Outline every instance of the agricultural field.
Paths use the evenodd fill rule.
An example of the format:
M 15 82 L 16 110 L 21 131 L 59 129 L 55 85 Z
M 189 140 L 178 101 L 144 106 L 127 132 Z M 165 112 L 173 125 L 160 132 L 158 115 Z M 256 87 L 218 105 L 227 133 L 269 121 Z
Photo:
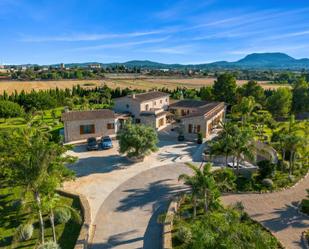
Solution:
M 34 90 L 44 90 L 58 87 L 58 88 L 62 89 L 67 88 L 71 88 L 75 85 L 80 85 L 85 88 L 93 88 L 97 86 L 104 84 L 112 88 L 120 87 L 121 88 L 130 88 L 134 89 L 136 88 L 145 90 L 150 89 L 155 87 L 160 88 L 165 87 L 171 89 L 178 87 L 197 88 L 204 86 L 210 86 L 214 84 L 215 78 L 194 78 L 150 77 L 133 76 L 127 75 L 120 76 L 115 75 L 111 75 L 106 78 L 101 80 L 70 80 L 48 81 L 0 81 L 0 94 L 4 91 L 11 93 L 15 91 L 15 90 L 19 92 L 23 90 L 27 92 Z M 277 88 L 280 86 L 286 86 L 281 84 L 282 85 L 271 84 L 266 81 L 260 81 L 259 84 L 265 89 L 272 89 Z M 237 80 L 238 85 L 242 85 L 248 81 L 245 80 Z

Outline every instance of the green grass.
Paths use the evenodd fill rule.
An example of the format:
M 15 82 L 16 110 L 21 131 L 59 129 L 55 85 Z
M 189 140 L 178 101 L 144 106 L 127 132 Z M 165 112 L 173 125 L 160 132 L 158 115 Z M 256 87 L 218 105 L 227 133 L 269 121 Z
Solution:
M 53 118 L 51 113 L 53 109 L 47 110 L 43 112 L 43 115 L 37 114 L 34 116 L 33 121 L 42 121 L 42 123 L 51 127 L 52 131 L 54 130 L 58 130 L 62 128 L 63 128 L 63 123 L 60 121 L 62 112 L 63 111 L 63 107 L 59 107 L 54 109 L 56 112 L 56 119 Z M 0 119 L 0 130 L 3 129 L 16 129 L 26 127 L 27 124 L 25 119 L 21 117 L 17 117 L 19 118 L 11 118 L 4 120 L 5 119 Z
M 31 217 L 31 213 L 27 210 L 25 208 L 21 209 L 14 207 L 13 203 L 21 198 L 22 192 L 20 188 L 16 187 L 12 187 L 1 185 L 0 188 L 0 248 L 22 248 L 27 249 L 34 248 L 39 242 L 39 228 L 36 215 L 33 218 L 34 232 L 32 237 L 30 240 L 22 242 L 13 242 L 13 238 L 17 227 L 23 222 L 27 221 Z M 73 249 L 80 231 L 81 225 L 71 220 L 65 224 L 60 224 L 56 225 L 56 230 L 58 241 L 62 249 Z M 61 196 L 60 199 L 62 204 L 65 204 L 74 208 L 80 211 L 80 204 L 78 198 L 70 198 Z M 45 213 L 44 217 L 46 229 L 45 232 L 45 240 L 52 240 L 52 230 L 47 217 Z

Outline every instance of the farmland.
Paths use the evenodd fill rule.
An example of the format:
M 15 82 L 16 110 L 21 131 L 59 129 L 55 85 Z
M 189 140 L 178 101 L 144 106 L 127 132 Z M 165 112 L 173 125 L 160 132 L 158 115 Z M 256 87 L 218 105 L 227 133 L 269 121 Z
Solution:
M 108 75 L 105 79 L 99 80 L 70 80 L 48 81 L 0 81 L 0 94 L 4 91 L 11 93 L 15 91 L 19 92 L 23 90 L 27 92 L 34 90 L 44 90 L 58 87 L 59 89 L 70 88 L 74 85 L 80 85 L 85 88 L 93 88 L 97 86 L 104 84 L 112 88 L 120 87 L 121 88 L 129 88 L 133 89 L 136 88 L 145 90 L 150 89 L 155 87 L 160 88 L 165 87 L 171 89 L 178 87 L 197 88 L 204 86 L 211 86 L 214 82 L 215 78 L 180 78 L 170 77 L 166 78 L 160 77 L 143 77 L 136 75 L 135 76 L 129 75 Z M 270 84 L 269 82 L 265 81 L 260 81 L 259 84 L 265 89 L 273 89 L 283 85 Z M 237 80 L 238 85 L 242 85 L 248 81 L 242 80 Z

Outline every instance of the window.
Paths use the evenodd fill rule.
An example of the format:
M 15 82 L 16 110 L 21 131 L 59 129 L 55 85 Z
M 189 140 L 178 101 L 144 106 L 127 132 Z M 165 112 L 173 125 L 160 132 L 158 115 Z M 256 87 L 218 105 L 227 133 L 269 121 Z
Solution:
M 107 129 L 114 129 L 115 127 L 114 123 L 108 123 L 107 125 Z
M 150 110 L 149 109 L 149 105 L 147 103 L 145 106 L 146 111 Z
M 130 107 L 129 104 L 126 104 L 126 108 L 128 109 Z
M 200 125 L 194 125 L 194 129 L 193 129 L 195 134 L 199 133 L 200 131 Z
M 153 102 L 154 106 L 156 105 L 156 101 Z
M 160 101 L 160 104 L 162 104 L 163 100 L 162 102 L 162 98 Z
M 168 102 L 168 98 L 166 98 L 166 102 Z
M 80 132 L 81 136 L 83 134 L 91 134 L 95 133 L 95 125 L 91 124 L 92 125 L 81 125 L 80 128 Z
M 188 133 L 192 133 L 192 124 L 189 124 L 188 129 Z

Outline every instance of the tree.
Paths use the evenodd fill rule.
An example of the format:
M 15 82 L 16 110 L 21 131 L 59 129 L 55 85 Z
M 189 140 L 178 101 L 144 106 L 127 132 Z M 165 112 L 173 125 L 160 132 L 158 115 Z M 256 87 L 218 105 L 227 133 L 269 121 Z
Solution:
M 267 109 L 276 117 L 284 117 L 288 115 L 291 109 L 292 99 L 292 94 L 290 90 L 288 88 L 280 87 L 267 99 Z
M 236 92 L 237 86 L 235 77 L 231 74 L 227 73 L 220 75 L 214 83 L 213 88 L 213 93 L 216 100 L 225 102 L 231 104 L 235 103 L 236 97 Z
M 233 114 L 241 117 L 242 123 L 244 126 L 247 122 L 247 121 L 252 113 L 255 109 L 261 107 L 257 102 L 256 104 L 254 97 L 250 96 L 248 97 L 243 97 L 240 102 L 232 107 L 232 112 Z
M 4 118 L 5 119 L 15 117 L 22 116 L 24 112 L 23 108 L 18 104 L 7 100 L 0 100 L 0 118 Z
M 263 140 L 264 130 L 265 126 L 269 123 L 273 122 L 272 116 L 268 111 L 264 110 L 258 110 L 257 112 L 253 113 L 253 123 L 256 129 L 257 133 L 258 136 L 261 141 Z
M 204 86 L 200 88 L 200 97 L 202 100 L 206 100 L 208 101 L 213 100 L 213 88 L 209 86 Z
M 187 164 L 188 166 L 189 167 L 193 170 L 194 174 L 193 176 L 186 175 L 182 175 L 181 174 L 180 179 L 185 179 L 185 183 L 191 183 L 190 187 L 191 187 L 193 183 L 196 192 L 194 193 L 199 193 L 199 194 L 203 200 L 204 212 L 207 213 L 209 209 L 210 204 L 215 204 L 219 197 L 219 192 L 217 188 L 216 183 L 211 172 L 211 167 L 212 167 L 210 163 L 206 163 L 202 168 L 199 168 L 192 164 Z
M 190 176 L 186 174 L 183 174 L 179 176 L 178 180 L 181 181 L 181 180 L 184 181 L 184 184 L 190 187 L 191 191 L 192 198 L 193 202 L 193 217 L 196 218 L 197 210 L 197 197 L 198 199 L 200 188 L 199 190 L 199 185 L 196 178 L 194 176 Z
M 137 125 L 129 123 L 125 125 L 125 127 L 117 134 L 117 138 L 119 141 L 120 150 L 119 148 L 120 153 L 127 153 L 128 157 L 133 157 L 142 158 L 152 152 L 154 152 L 157 150 L 157 146 L 158 140 L 156 131 L 151 127 L 144 125 Z
M 242 159 L 243 161 L 244 157 L 246 157 L 252 160 L 253 160 L 254 156 L 254 147 L 252 143 L 253 137 L 253 133 L 251 129 L 247 127 L 245 128 L 241 128 L 235 127 L 233 137 L 233 145 L 232 154 L 236 159 L 236 164 L 238 174 L 239 172 L 239 165 Z
M 222 128 L 218 135 L 218 137 L 216 138 L 209 144 L 210 148 L 210 154 L 218 156 L 223 155 L 225 156 L 225 164 L 227 167 L 228 163 L 228 157 L 232 154 L 234 146 L 233 143 L 233 137 L 235 126 L 233 123 L 226 122 L 228 123 L 221 123 Z
M 41 129 L 34 129 L 29 127 L 22 130 L 18 130 L 14 132 L 5 132 L 0 134 L 0 159 L 0 167 L 5 168 L 5 175 L 12 185 L 21 186 L 25 192 L 30 192 L 35 203 L 40 226 L 40 230 L 41 242 L 44 243 L 44 228 L 42 194 L 43 189 L 48 184 L 50 189 L 54 189 L 59 186 L 64 180 L 72 179 L 73 173 L 64 165 L 69 162 L 72 162 L 73 158 L 69 156 L 63 156 L 67 149 L 67 148 L 49 141 L 47 134 L 41 131 Z M 4 145 L 3 141 L 7 141 Z
M 304 112 L 308 112 L 309 110 L 309 83 L 304 80 L 306 79 L 302 78 L 298 80 L 293 87 L 293 91 L 292 89 L 293 94 L 292 107 L 293 111 L 297 113 Z
M 255 81 L 251 80 L 245 84 L 241 87 L 240 86 L 239 91 L 242 97 L 247 97 L 252 96 L 255 100 L 258 103 L 264 106 L 266 97 L 265 96 L 264 89 Z

